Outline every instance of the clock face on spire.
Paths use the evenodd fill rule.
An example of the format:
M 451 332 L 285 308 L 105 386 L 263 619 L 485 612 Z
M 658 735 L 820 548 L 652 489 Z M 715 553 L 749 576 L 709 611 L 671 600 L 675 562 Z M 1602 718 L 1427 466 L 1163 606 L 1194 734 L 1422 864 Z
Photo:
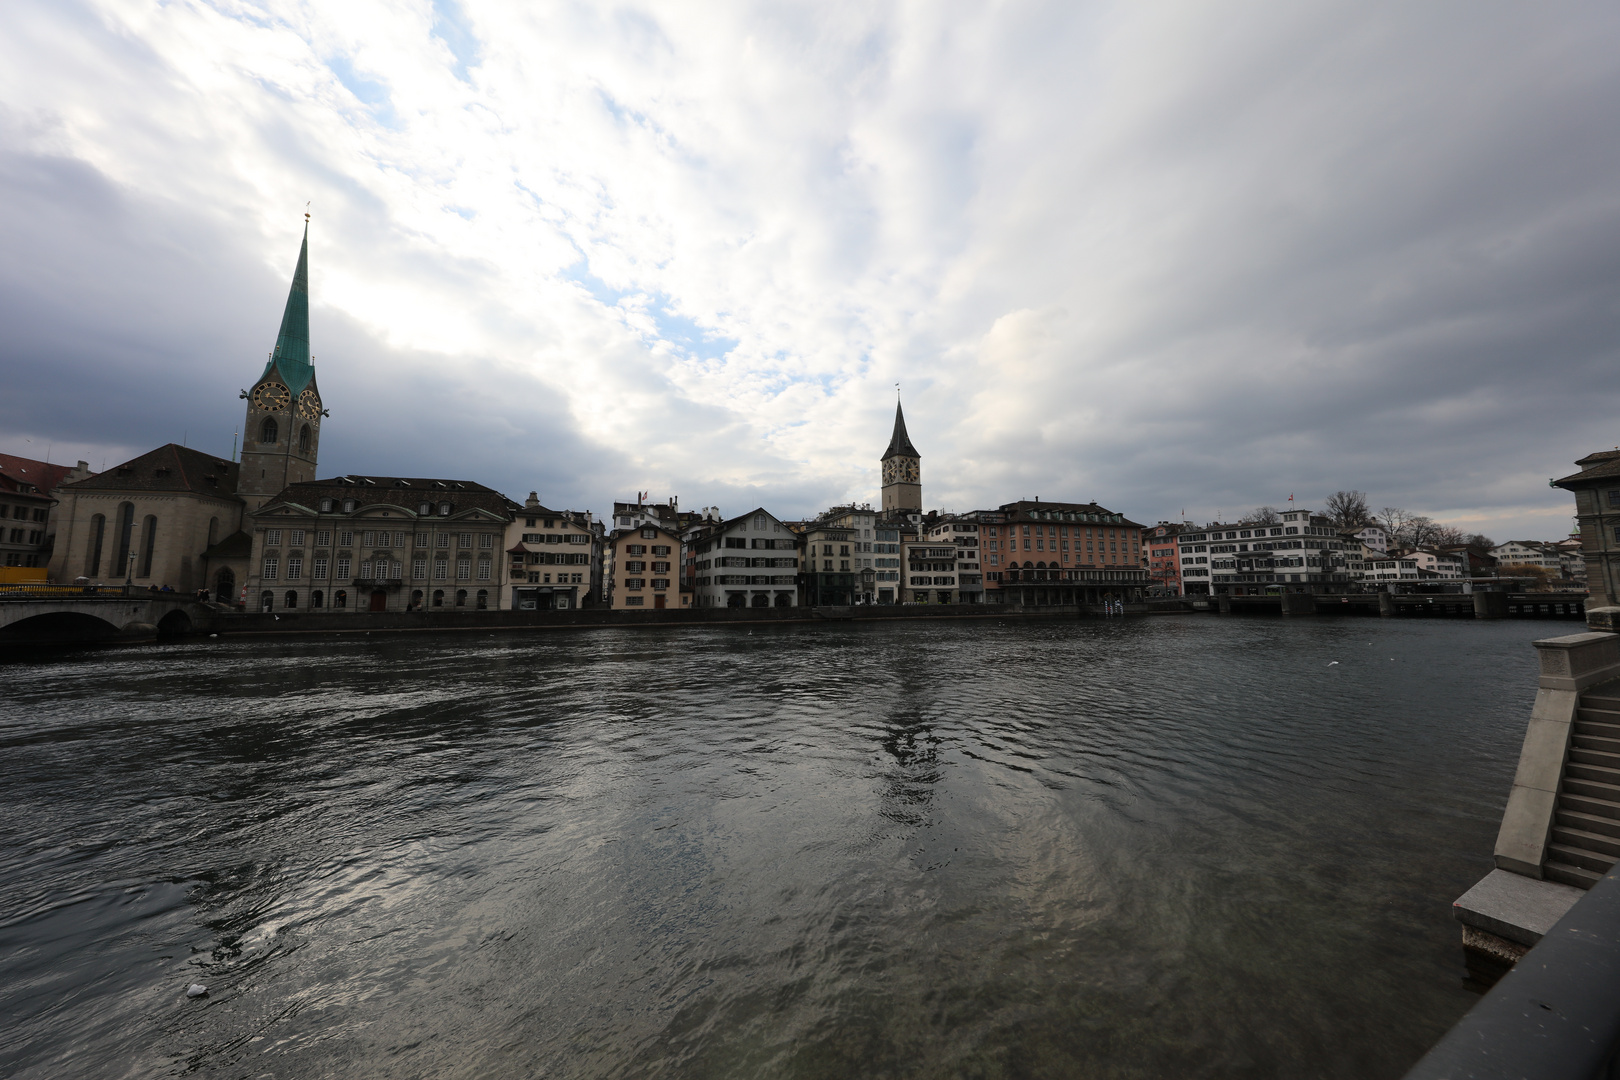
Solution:
M 883 463 L 883 480 L 885 484 L 902 483 L 915 483 L 919 482 L 920 469 L 918 460 L 904 457 L 893 457 Z
M 291 394 L 286 386 L 275 382 L 265 382 L 254 389 L 251 400 L 260 409 L 269 412 L 279 412 L 286 409 L 291 400 Z
M 305 419 L 317 422 L 321 414 L 321 403 L 319 397 L 313 389 L 307 389 L 299 395 L 297 410 L 299 415 Z

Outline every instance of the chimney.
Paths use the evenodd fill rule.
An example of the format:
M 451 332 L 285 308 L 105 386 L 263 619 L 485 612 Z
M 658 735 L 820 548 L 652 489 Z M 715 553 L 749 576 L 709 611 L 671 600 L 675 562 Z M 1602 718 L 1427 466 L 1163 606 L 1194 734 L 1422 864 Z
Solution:
M 538 508 L 540 504 L 538 500 L 536 491 L 531 491 L 527 499 L 525 504 L 527 508 Z

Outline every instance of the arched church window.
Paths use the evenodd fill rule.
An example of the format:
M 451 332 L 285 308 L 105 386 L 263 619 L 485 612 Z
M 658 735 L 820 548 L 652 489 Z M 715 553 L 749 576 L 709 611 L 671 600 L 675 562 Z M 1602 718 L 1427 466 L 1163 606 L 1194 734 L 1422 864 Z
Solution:
M 309 425 L 305 424 L 301 426 L 299 438 L 299 445 L 300 451 L 305 453 L 309 452 L 311 444 L 311 430 Z
M 104 515 L 98 514 L 93 516 L 91 523 L 90 542 L 86 564 L 86 576 L 93 578 L 99 575 L 101 571 L 101 561 L 106 519 Z
M 118 512 L 117 537 L 118 546 L 116 558 L 109 570 L 110 574 L 125 574 L 134 570 L 129 560 L 133 549 L 134 507 L 132 503 L 126 502 L 120 505 Z
M 155 546 L 157 521 L 155 516 L 147 515 L 144 520 L 141 565 L 141 578 L 150 577 L 152 572 L 154 550 Z
M 266 417 L 262 424 L 260 442 L 266 444 L 272 444 L 277 441 L 279 433 L 278 426 L 274 418 Z

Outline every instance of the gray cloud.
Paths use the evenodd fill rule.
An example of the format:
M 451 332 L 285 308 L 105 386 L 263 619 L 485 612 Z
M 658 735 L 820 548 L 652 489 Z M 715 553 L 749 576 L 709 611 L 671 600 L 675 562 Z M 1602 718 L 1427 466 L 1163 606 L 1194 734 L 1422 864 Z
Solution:
M 328 470 L 455 475 L 597 511 L 639 489 L 740 512 L 760 502 L 791 516 L 849 498 L 874 499 L 896 381 L 902 382 L 930 502 L 963 510 L 1022 496 L 1097 499 L 1142 519 L 1209 515 L 1349 488 L 1501 535 L 1554 534 L 1568 525 L 1568 498 L 1545 485 L 1585 451 L 1615 443 L 1620 267 L 1615 11 L 1598 4 L 1290 5 L 1208 5 L 635 10 L 598 20 L 574 9 L 493 5 L 386 19 L 355 4 L 335 13 L 271 5 L 262 21 L 169 7 L 138 24 L 114 9 L 21 3 L 0 50 L 0 227 L 9 257 L 0 269 L 0 444 L 30 454 L 40 441 L 115 458 L 178 437 L 223 453 L 280 315 L 303 199 L 315 198 L 313 327 L 320 386 L 334 413 L 321 449 Z

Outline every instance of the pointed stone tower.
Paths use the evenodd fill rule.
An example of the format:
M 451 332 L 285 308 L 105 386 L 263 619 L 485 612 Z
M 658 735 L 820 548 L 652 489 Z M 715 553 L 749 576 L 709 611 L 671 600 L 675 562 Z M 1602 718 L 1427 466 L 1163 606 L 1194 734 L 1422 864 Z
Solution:
M 922 509 L 920 478 L 920 454 L 909 440 L 901 407 L 897 401 L 895 424 L 891 441 L 881 460 L 883 469 L 882 509 L 885 514 L 920 513 Z
M 319 397 L 310 353 L 309 330 L 307 249 L 308 217 L 307 213 L 303 239 L 275 347 L 259 380 L 244 395 L 248 401 L 237 491 L 252 512 L 290 483 L 315 479 L 321 420 L 326 415 Z

